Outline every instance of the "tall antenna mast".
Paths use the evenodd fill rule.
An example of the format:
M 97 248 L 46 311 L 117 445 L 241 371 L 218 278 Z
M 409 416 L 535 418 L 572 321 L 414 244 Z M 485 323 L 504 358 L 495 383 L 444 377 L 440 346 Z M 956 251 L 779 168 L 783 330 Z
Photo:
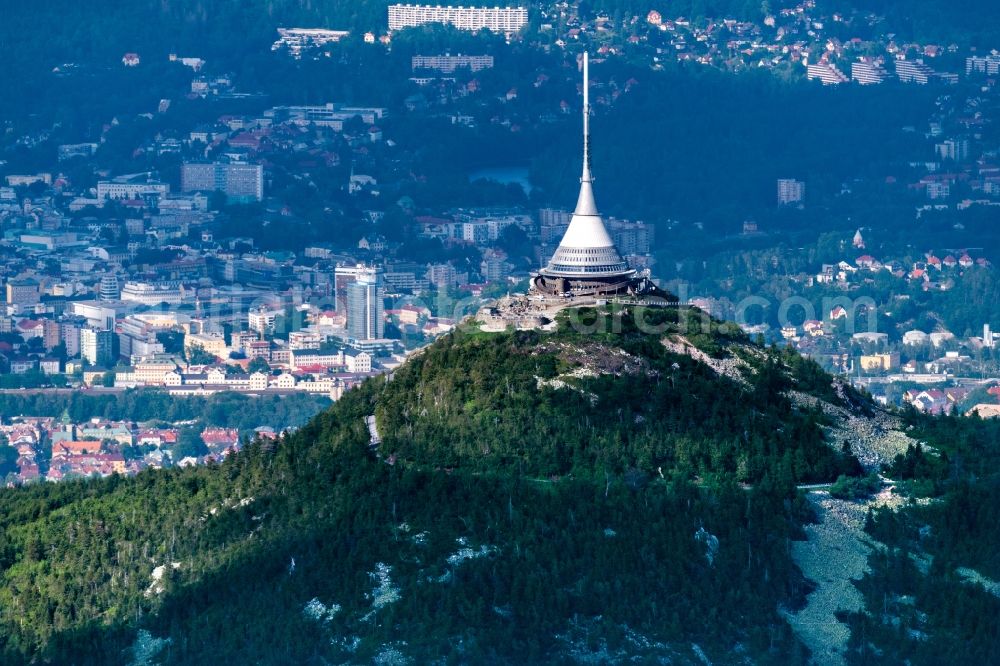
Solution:
M 589 104 L 589 75 L 588 52 L 584 51 L 583 56 L 583 144 L 584 149 L 583 164 L 583 170 L 581 182 L 592 182 L 593 180 L 590 165 L 590 149 L 589 126 L 590 105 Z

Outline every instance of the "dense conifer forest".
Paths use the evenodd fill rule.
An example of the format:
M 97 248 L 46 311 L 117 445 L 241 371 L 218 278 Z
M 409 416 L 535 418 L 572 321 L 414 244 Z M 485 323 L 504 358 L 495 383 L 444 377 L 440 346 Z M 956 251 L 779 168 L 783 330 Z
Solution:
M 827 443 L 823 428 L 832 418 L 790 396 L 812 396 L 859 414 L 877 408 L 794 353 L 756 346 L 737 328 L 680 310 L 573 310 L 554 332 L 483 333 L 462 329 L 441 339 L 387 378 L 370 379 L 290 436 L 254 443 L 220 464 L 0 491 L 0 659 L 5 663 L 315 663 L 401 660 L 510 663 L 643 660 L 670 656 L 679 663 L 697 663 L 699 651 L 721 664 L 734 655 L 758 664 L 806 663 L 809 655 L 783 616 L 801 606 L 812 587 L 791 560 L 790 547 L 814 516 L 796 484 L 862 476 L 854 456 Z M 871 570 L 860 583 L 869 612 L 845 617 L 853 629 L 849 658 L 856 663 L 933 663 L 957 653 L 965 664 L 995 662 L 998 600 L 960 577 L 960 566 L 997 577 L 995 458 L 1000 427 L 974 419 L 932 419 L 911 413 L 903 415 L 915 437 L 937 448 L 912 447 L 885 470 L 913 498 L 932 497 L 900 511 L 872 513 L 867 529 L 888 548 L 872 551 Z M 717 371 L 734 354 L 747 361 L 738 374 Z M 693 348 L 681 355 L 671 343 L 682 339 Z
M 514 662 L 672 654 L 690 661 L 692 641 L 709 654 L 743 653 L 760 663 L 801 663 L 807 655 L 778 611 L 799 605 L 810 588 L 790 560 L 788 544 L 811 514 L 793 485 L 799 480 L 831 480 L 857 463 L 824 443 L 818 414 L 793 407 L 781 393 L 794 384 L 802 391 L 829 391 L 812 364 L 754 347 L 736 327 L 719 323 L 689 338 L 711 355 L 735 344 L 753 354 L 758 366 L 743 382 L 724 378 L 633 327 L 631 317 L 588 314 L 593 334 L 578 334 L 564 321 L 559 333 L 451 334 L 386 380 L 371 379 L 289 437 L 253 445 L 219 465 L 139 474 L 136 478 L 40 485 L 0 492 L 0 633 L 4 662 L 115 663 L 155 651 L 163 663 L 321 663 L 326 660 L 364 661 L 391 653 L 426 659 Z M 646 319 L 669 332 L 683 330 L 675 311 L 658 311 Z M 373 414 L 383 442 L 373 449 L 365 419 Z
M 886 470 L 914 498 L 914 504 L 897 511 L 882 509 L 869 514 L 867 532 L 887 546 L 870 557 L 871 572 L 858 584 L 866 599 L 867 614 L 852 614 L 851 662 L 857 664 L 894 664 L 906 661 L 919 666 L 945 663 L 980 664 L 1000 662 L 1000 601 L 995 590 L 982 586 L 973 571 L 992 580 L 1000 579 L 1000 475 L 997 471 L 1000 460 L 1000 423 L 972 418 L 944 417 L 930 418 L 913 413 L 907 415 L 917 436 L 935 448 L 912 447 Z
M 0 394 L 0 415 L 6 418 L 25 415 L 48 417 L 67 417 L 74 422 L 83 422 L 93 418 L 142 422 L 161 422 L 166 424 L 184 421 L 197 421 L 206 426 L 236 428 L 246 431 L 264 425 L 275 427 L 296 427 L 305 423 L 318 412 L 330 404 L 330 400 L 324 396 L 300 394 L 260 397 L 231 393 L 223 393 L 201 397 L 177 397 L 156 389 L 131 389 L 118 393 L 54 392 L 11 392 Z
M 306 424 L 276 441 L 259 441 L 216 465 L 0 490 L 0 662 L 6 664 L 377 663 L 557 663 L 671 660 L 680 663 L 803 664 L 810 656 L 785 619 L 813 588 L 792 561 L 789 546 L 815 517 L 797 485 L 835 481 L 843 497 L 866 496 L 879 485 L 847 450 L 829 445 L 830 416 L 791 397 L 799 393 L 857 413 L 878 409 L 794 353 L 759 347 L 730 323 L 690 329 L 680 310 L 643 312 L 656 334 L 637 329 L 633 312 L 577 311 L 586 335 L 564 318 L 557 332 L 454 333 L 436 342 L 391 376 L 371 380 L 333 405 L 314 397 L 260 400 L 236 396 L 177 400 L 157 391 L 102 395 L 0 394 L 0 414 L 198 422 L 246 430 L 263 422 Z M 9 134 L 52 132 L 38 151 L 12 147 L 7 168 L 32 172 L 52 163 L 58 143 L 104 139 L 104 124 L 117 123 L 94 159 L 111 174 L 161 167 L 132 155 L 141 137 L 275 104 L 342 102 L 398 107 L 417 89 L 407 80 L 412 53 L 471 50 L 496 54 L 499 67 L 480 76 L 499 91 L 521 85 L 515 116 L 538 117 L 577 95 L 566 81 L 532 92 L 524 82 L 570 65 L 566 57 L 438 28 L 398 33 L 390 49 L 361 43 L 360 32 L 384 29 L 386 0 L 358 2 L 311 0 L 111 0 L 100 4 L 14 0 L 4 5 L 0 36 L 7 77 L 0 107 Z M 792 88 L 770 72 L 730 74 L 675 63 L 658 72 L 624 59 L 593 70 L 601 82 L 639 80 L 634 90 L 594 116 L 595 157 L 608 213 L 644 217 L 665 232 L 674 217 L 702 224 L 695 236 L 672 238 L 659 265 L 678 265 L 703 251 L 706 240 L 753 216 L 794 244 L 803 230 L 874 226 L 907 241 L 914 233 L 912 200 L 886 204 L 883 190 L 859 191 L 872 205 L 774 211 L 774 179 L 793 173 L 809 180 L 811 197 L 834 197 L 862 163 L 877 177 L 925 156 L 920 137 L 897 129 L 922 127 L 939 91 L 888 85 L 871 89 Z M 934 419 L 907 412 L 908 433 L 934 448 L 913 446 L 882 471 L 912 503 L 871 513 L 865 528 L 880 543 L 861 582 L 867 612 L 844 615 L 852 630 L 849 661 L 858 664 L 1000 663 L 1000 601 L 974 575 L 1000 579 L 1000 423 L 953 417 Z M 578 168 L 577 125 L 559 122 L 517 135 L 490 127 L 441 133 L 445 121 L 393 114 L 384 125 L 428 175 L 386 190 L 386 200 L 411 197 L 420 208 L 500 201 L 532 207 L 572 200 Z M 836 5 L 878 12 L 907 39 L 996 45 L 1000 5 L 969 0 L 828 0 Z M 595 0 L 580 7 L 584 19 L 600 12 L 753 18 L 794 2 L 746 0 L 665 0 L 659 7 L 630 0 Z M 918 294 L 911 308 L 938 312 L 969 329 L 998 308 L 994 278 L 972 271 L 950 292 Z M 280 25 L 338 27 L 355 32 L 327 58 L 297 62 L 269 51 Z M 207 58 L 212 73 L 230 73 L 248 99 L 205 104 L 184 98 L 192 74 L 165 58 L 168 53 Z M 471 168 L 530 163 L 534 192 L 478 190 L 467 181 Z M 344 198 L 340 222 L 285 230 L 285 249 L 342 237 L 354 211 Z M 256 209 L 225 209 L 221 224 L 270 241 Z M 968 222 L 968 232 L 988 248 L 996 236 L 995 220 L 985 214 Z M 933 239 L 951 237 L 951 221 L 929 214 L 916 231 Z M 274 192 L 318 218 L 326 202 L 280 188 Z M 713 368 L 737 354 L 750 370 L 727 374 Z M 684 338 L 698 353 L 680 354 L 664 338 Z M 141 52 L 143 68 L 121 66 L 125 51 Z M 172 99 L 172 113 L 143 118 L 163 99 Z M 719 174 L 740 174 L 721 201 Z M 385 225 L 388 239 L 407 243 L 402 226 Z M 95 173 L 68 171 L 72 180 L 92 185 Z M 340 172 L 320 185 L 336 192 Z M 381 442 L 372 445 L 372 417 Z

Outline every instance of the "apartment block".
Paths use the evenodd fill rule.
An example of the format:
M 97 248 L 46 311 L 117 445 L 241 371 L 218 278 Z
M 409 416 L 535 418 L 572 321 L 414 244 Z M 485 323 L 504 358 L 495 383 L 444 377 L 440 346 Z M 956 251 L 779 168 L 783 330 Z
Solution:
M 497 33 L 514 33 L 523 28 L 528 22 L 528 12 L 526 7 L 476 7 L 404 4 L 393 4 L 388 7 L 388 22 L 390 32 L 429 23 L 440 23 L 449 24 L 461 30 L 477 31 L 485 28 Z

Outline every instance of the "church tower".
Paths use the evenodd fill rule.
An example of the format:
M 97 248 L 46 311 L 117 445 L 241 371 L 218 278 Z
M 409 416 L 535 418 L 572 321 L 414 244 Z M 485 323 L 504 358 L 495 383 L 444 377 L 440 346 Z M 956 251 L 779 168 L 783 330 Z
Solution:
M 858 229 L 855 234 L 852 241 L 853 247 L 859 249 L 865 249 L 865 242 L 860 229 Z

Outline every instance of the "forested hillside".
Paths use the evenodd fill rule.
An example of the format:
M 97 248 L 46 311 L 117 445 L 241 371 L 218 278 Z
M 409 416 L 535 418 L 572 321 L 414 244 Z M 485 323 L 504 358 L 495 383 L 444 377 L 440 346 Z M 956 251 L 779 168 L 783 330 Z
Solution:
M 103 394 L 74 391 L 61 393 L 42 392 L 6 393 L 0 394 L 0 414 L 6 417 L 24 415 L 56 417 L 66 416 L 74 422 L 82 422 L 96 417 L 111 420 L 170 423 L 197 420 L 209 426 L 235 428 L 246 431 L 262 425 L 297 427 L 306 422 L 331 402 L 326 396 L 296 394 L 285 396 L 254 397 L 235 393 L 224 393 L 201 397 L 177 397 L 156 389 L 135 389 L 113 394 Z
M 800 174 L 816 191 L 838 192 L 844 180 L 857 175 L 860 164 L 871 170 L 890 169 L 919 156 L 923 148 L 910 136 L 893 131 L 900 126 L 919 124 L 933 102 L 933 91 L 908 89 L 793 87 L 766 72 L 751 72 L 736 76 L 695 67 L 669 68 L 652 77 L 636 68 L 610 63 L 595 71 L 619 81 L 635 76 L 645 80 L 607 112 L 596 115 L 592 123 L 595 176 L 601 180 L 601 209 L 632 216 L 638 211 L 652 219 L 699 219 L 711 230 L 730 230 L 734 221 L 753 211 L 794 232 L 805 224 L 814 229 L 828 223 L 817 211 L 803 218 L 773 219 L 774 182 L 791 172 Z M 551 147 L 536 159 L 531 181 L 560 201 L 573 199 L 574 168 L 563 157 L 574 154 L 577 137 L 568 132 L 556 135 Z M 892 228 L 901 222 L 861 211 L 862 223 Z M 719 174 L 735 174 L 740 177 L 724 177 L 727 207 L 718 202 Z M 901 95 L 907 95 L 907 105 L 898 104 Z M 912 226 L 912 213 L 907 212 L 906 224 Z
M 165 53 L 172 50 L 181 53 L 195 51 L 203 57 L 235 59 L 249 47 L 267 45 L 276 38 L 275 26 L 303 25 L 353 30 L 385 27 L 387 0 L 346 1 L 342 0 L 184 0 L 177 2 L 161 2 L 157 0 L 112 0 L 102 4 L 100 11 L 85 3 L 57 0 L 42 4 L 19 0 L 5 3 L 5 17 L 0 30 L 0 43 L 26 44 L 34 47 L 33 51 L 64 62 L 114 61 L 127 51 Z M 11 53 L 18 61 L 28 54 Z M 37 35 L 37 42 L 26 39 L 26 35 Z
M 917 502 L 897 511 L 882 509 L 868 517 L 867 531 L 888 548 L 875 552 L 870 560 L 871 572 L 858 584 L 866 599 L 868 613 L 851 615 L 852 634 L 850 662 L 856 664 L 896 664 L 905 661 L 916 666 L 932 666 L 943 663 L 966 664 L 989 664 L 1000 662 L 1000 588 L 995 581 L 1000 580 L 1000 478 L 1000 423 L 993 419 L 946 417 L 930 418 L 913 413 L 907 415 L 914 433 L 935 448 L 928 450 L 912 447 L 885 471 Z
M 236 62 L 247 47 L 264 46 L 275 39 L 275 27 L 297 25 L 360 31 L 383 31 L 387 23 L 386 8 L 392 0 L 186 0 L 163 2 L 156 0 L 113 0 L 103 3 L 99 12 L 88 5 L 68 0 L 33 3 L 26 0 L 12 0 L 4 5 L 4 20 L 0 25 L 0 44 L 3 48 L 8 66 L 62 62 L 115 62 L 125 51 L 170 52 L 192 52 L 226 63 Z M 935 40 L 987 45 L 997 37 L 998 6 L 971 0 L 933 0 L 916 3 L 899 0 L 820 0 L 820 5 L 846 11 L 872 12 L 883 16 L 896 33 L 909 40 Z M 580 4 L 580 14 L 586 18 L 598 12 L 614 17 L 643 16 L 653 8 L 668 17 L 711 18 L 733 17 L 746 20 L 761 20 L 767 13 L 799 4 L 793 0 L 660 0 L 586 0 Z M 491 6 L 497 3 L 465 0 L 462 4 Z
M 923 0 L 916 2 L 909 0 L 830 0 L 830 6 L 857 10 L 861 12 L 872 12 L 885 17 L 886 23 L 894 26 L 898 33 L 908 39 L 930 41 L 953 42 L 991 48 L 1000 40 L 1000 4 L 975 0 Z
M 810 514 L 793 487 L 798 480 L 830 480 L 858 463 L 823 442 L 820 413 L 795 407 L 785 394 L 793 390 L 838 400 L 824 375 L 802 360 L 755 347 L 733 326 L 713 323 L 710 331 L 688 332 L 677 311 L 659 310 L 645 318 L 661 332 L 641 333 L 627 317 L 589 315 L 592 334 L 582 335 L 564 322 L 559 333 L 453 334 L 433 345 L 389 380 L 376 379 L 355 390 L 299 431 L 275 443 L 256 444 L 218 466 L 140 474 L 137 478 L 45 485 L 0 492 L 0 623 L 4 664 L 43 658 L 58 663 L 119 663 L 157 653 L 159 663 L 315 663 L 399 658 L 511 663 L 591 657 L 601 662 L 672 654 L 680 664 L 697 661 L 693 646 L 723 663 L 735 651 L 758 663 L 802 663 L 807 655 L 778 611 L 798 605 L 809 588 L 789 558 L 788 545 Z M 733 353 L 746 356 L 746 376 L 717 369 Z M 365 418 L 373 414 L 383 442 L 373 449 Z M 690 354 L 669 346 L 684 338 Z
M 389 377 L 371 379 L 292 435 L 256 443 L 216 466 L 146 472 L 136 477 L 37 485 L 0 491 L 0 660 L 4 663 L 376 663 L 590 661 L 612 663 L 668 657 L 676 663 L 748 661 L 763 664 L 807 663 L 808 652 L 786 621 L 811 589 L 789 554 L 813 512 L 795 485 L 864 474 L 856 458 L 875 406 L 794 353 L 756 346 L 736 327 L 685 310 L 574 310 L 563 316 L 555 333 L 458 331 L 434 343 Z M 867 530 L 889 548 L 872 550 L 869 572 L 859 584 L 868 612 L 842 616 L 853 629 L 847 659 L 857 664 L 935 664 L 950 655 L 962 663 L 995 662 L 998 601 L 973 578 L 999 575 L 996 554 L 997 424 L 958 418 L 936 420 L 908 412 L 899 426 L 937 450 L 913 446 L 883 470 L 905 493 L 934 500 L 871 515 Z
M 386 388 L 375 412 L 385 431 L 383 447 L 402 460 L 479 471 L 510 469 L 539 476 L 621 474 L 634 469 L 641 477 L 661 468 L 695 474 L 725 474 L 741 482 L 759 482 L 767 476 L 783 484 L 834 478 L 852 466 L 822 440 L 821 413 L 797 410 L 785 393 L 803 384 L 790 374 L 783 357 L 741 353 L 753 371 L 743 382 L 723 376 L 704 363 L 671 352 L 653 336 L 639 331 L 629 315 L 613 318 L 620 331 L 605 336 L 564 331 L 558 338 L 526 331 L 510 337 L 486 335 L 444 339 L 398 372 Z M 739 343 L 752 348 L 736 324 L 720 324 L 700 342 L 719 354 L 726 344 Z M 672 331 L 682 327 L 674 310 L 655 312 Z

